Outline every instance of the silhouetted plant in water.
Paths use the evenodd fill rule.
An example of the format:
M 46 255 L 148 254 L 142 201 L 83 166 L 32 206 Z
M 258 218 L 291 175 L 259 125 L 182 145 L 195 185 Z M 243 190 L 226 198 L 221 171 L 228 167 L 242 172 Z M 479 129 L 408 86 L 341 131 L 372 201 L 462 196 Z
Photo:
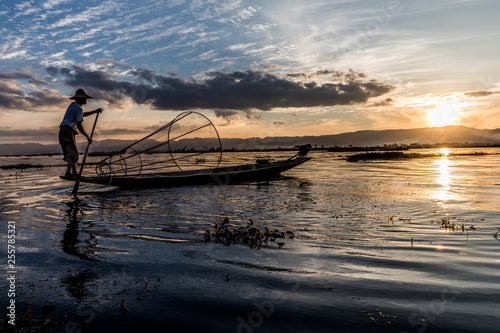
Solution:
M 41 307 L 41 311 L 37 311 L 37 316 L 33 312 L 33 301 L 28 306 L 27 311 L 25 312 L 16 313 L 15 321 L 15 325 L 8 323 L 11 319 L 6 312 L 3 320 L 0 320 L 0 326 L 1 332 L 52 332 L 53 328 L 61 324 L 51 317 L 57 308 L 52 305 L 45 305 Z M 42 316 L 39 316 L 40 312 Z
M 252 249 L 260 249 L 263 243 L 267 245 L 270 242 L 275 242 L 280 247 L 285 244 L 282 242 L 276 242 L 276 239 L 294 238 L 293 232 L 289 231 L 284 232 L 277 230 L 272 231 L 265 227 L 264 230 L 260 230 L 253 225 L 253 221 L 249 220 L 248 226 L 231 229 L 229 227 L 229 219 L 225 218 L 221 224 L 214 224 L 214 230 L 206 230 L 204 234 L 205 243 L 209 242 L 213 239 L 215 243 L 220 243 L 226 246 L 233 244 L 242 243 L 249 246 Z
M 445 217 L 438 221 L 431 221 L 432 224 L 439 224 L 441 228 L 442 228 L 448 231 L 452 231 L 464 233 L 465 232 L 474 231 L 478 228 L 472 225 L 470 227 L 466 227 L 464 223 L 460 224 L 452 221 L 450 221 L 449 217 Z
M 396 151 L 387 151 L 385 152 L 372 152 L 362 153 L 346 156 L 346 161 L 350 162 L 354 162 L 372 160 L 399 160 L 420 158 L 439 157 L 444 157 L 443 153 L 407 153 Z M 487 153 L 481 152 L 468 152 L 464 153 L 451 153 L 446 156 L 480 156 L 487 155 Z
M 43 165 L 37 164 L 21 163 L 17 163 L 19 164 L 16 164 L 0 166 L 0 169 L 6 170 L 13 169 L 22 169 L 35 168 L 39 168 L 48 167 Z

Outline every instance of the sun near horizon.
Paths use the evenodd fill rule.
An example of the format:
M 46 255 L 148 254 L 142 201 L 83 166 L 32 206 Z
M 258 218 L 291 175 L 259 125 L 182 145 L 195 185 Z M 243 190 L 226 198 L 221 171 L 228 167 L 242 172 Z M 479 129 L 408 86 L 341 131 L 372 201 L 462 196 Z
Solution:
M 455 103 L 446 104 L 442 105 L 435 109 L 427 110 L 427 118 L 430 124 L 434 127 L 442 127 L 452 125 L 456 125 L 460 117 L 460 113 L 459 110 L 461 106 Z

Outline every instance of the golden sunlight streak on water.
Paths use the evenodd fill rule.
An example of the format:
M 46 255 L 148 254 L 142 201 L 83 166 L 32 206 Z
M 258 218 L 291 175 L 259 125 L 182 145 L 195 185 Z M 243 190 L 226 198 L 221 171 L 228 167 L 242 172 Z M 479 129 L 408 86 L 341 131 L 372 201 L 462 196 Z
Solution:
M 446 157 L 449 156 L 450 152 L 448 148 L 441 148 L 440 151 L 441 154 Z
M 447 201 L 452 199 L 453 195 L 450 190 L 451 177 L 450 176 L 450 161 L 447 156 L 450 152 L 445 148 L 441 150 L 444 156 L 436 161 L 437 165 L 437 183 L 442 186 L 434 193 L 434 198 L 441 201 Z M 446 149 L 447 153 L 443 152 Z

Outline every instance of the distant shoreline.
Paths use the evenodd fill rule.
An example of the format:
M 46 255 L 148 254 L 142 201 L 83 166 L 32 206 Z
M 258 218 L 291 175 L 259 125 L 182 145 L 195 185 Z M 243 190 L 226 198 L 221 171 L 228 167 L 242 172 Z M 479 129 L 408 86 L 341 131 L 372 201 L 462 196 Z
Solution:
M 313 151 L 344 152 L 380 151 L 405 151 L 415 149 L 429 149 L 452 148 L 495 148 L 500 147 L 500 143 L 437 143 L 435 144 L 413 144 L 409 145 L 403 144 L 395 144 L 380 146 L 337 146 L 323 147 L 313 146 Z M 297 151 L 297 147 L 277 147 L 273 148 L 259 148 L 237 149 L 234 148 L 221 150 L 223 153 L 238 152 L 290 152 Z M 62 153 L 38 153 L 34 154 L 0 154 L 0 157 L 15 157 L 62 156 Z M 98 151 L 94 152 L 90 152 L 88 156 L 107 156 L 118 153 L 118 151 Z M 190 153 L 193 151 L 175 151 L 175 153 Z M 162 152 L 156 152 L 153 154 L 166 153 L 170 153 L 167 151 Z
M 500 129 L 478 129 L 461 126 L 446 126 L 442 127 L 407 129 L 379 130 L 365 130 L 327 135 L 272 136 L 264 137 L 232 138 L 220 138 L 220 142 L 205 138 L 184 138 L 179 140 L 178 145 L 187 149 L 202 149 L 206 147 L 222 148 L 224 152 L 239 151 L 237 152 L 290 151 L 297 145 L 311 144 L 316 150 L 345 151 L 369 151 L 403 149 L 441 148 L 445 147 L 454 148 L 500 147 Z M 0 156 L 46 156 L 52 154 L 59 154 L 61 149 L 58 143 L 24 142 L 26 143 L 0 143 Z M 136 139 L 104 139 L 95 141 L 90 150 L 95 154 L 109 154 L 109 152 L 118 151 L 134 143 Z M 87 143 L 82 141 L 78 143 L 79 150 L 84 152 Z

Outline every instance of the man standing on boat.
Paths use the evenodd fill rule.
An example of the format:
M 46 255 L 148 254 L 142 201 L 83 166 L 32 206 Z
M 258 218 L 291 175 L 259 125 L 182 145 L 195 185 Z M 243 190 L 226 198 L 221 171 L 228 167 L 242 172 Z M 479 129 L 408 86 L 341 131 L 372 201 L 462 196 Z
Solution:
M 96 113 L 100 113 L 104 110 L 100 108 L 87 112 L 83 112 L 82 106 L 86 104 L 87 99 L 91 99 L 94 97 L 87 95 L 83 89 L 78 89 L 73 97 L 69 98 L 75 101 L 70 104 L 65 113 L 63 120 L 60 125 L 59 138 L 59 142 L 63 151 L 64 156 L 63 160 L 67 162 L 67 169 L 65 177 L 72 178 L 77 178 L 77 172 L 76 167 L 79 157 L 79 153 L 76 143 L 75 134 L 77 134 L 77 129 L 86 137 L 89 143 L 92 143 L 92 139 L 86 132 L 82 124 L 83 118 Z

